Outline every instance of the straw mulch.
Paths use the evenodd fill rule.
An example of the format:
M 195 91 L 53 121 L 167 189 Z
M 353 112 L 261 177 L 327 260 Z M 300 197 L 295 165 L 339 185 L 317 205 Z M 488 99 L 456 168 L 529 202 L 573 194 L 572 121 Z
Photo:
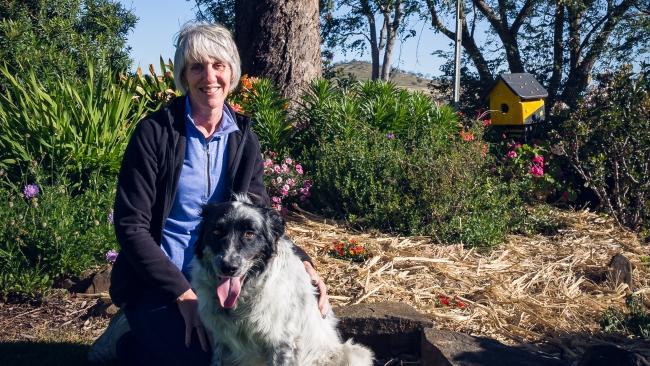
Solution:
M 364 302 L 398 301 L 410 304 L 422 313 L 431 316 L 438 327 L 498 339 L 507 343 L 547 342 L 577 335 L 588 338 L 601 332 L 598 321 L 609 306 L 624 308 L 625 295 L 632 292 L 625 284 L 614 286 L 612 279 L 594 280 L 594 273 L 603 274 L 613 254 L 621 253 L 631 260 L 635 267 L 633 278 L 637 294 L 650 292 L 650 270 L 643 260 L 648 251 L 635 235 L 616 226 L 613 221 L 588 211 L 558 211 L 553 214 L 566 225 L 554 236 L 509 236 L 505 243 L 495 250 L 482 252 L 465 248 L 461 245 L 441 246 L 429 237 L 394 237 L 357 232 L 335 222 L 316 217 L 306 212 L 289 216 L 288 235 L 311 255 L 320 274 L 324 277 L 333 307 Z M 365 263 L 354 263 L 332 258 L 327 255 L 333 240 L 357 239 L 369 249 L 371 256 Z M 439 296 L 459 299 L 467 305 L 463 308 L 440 305 Z

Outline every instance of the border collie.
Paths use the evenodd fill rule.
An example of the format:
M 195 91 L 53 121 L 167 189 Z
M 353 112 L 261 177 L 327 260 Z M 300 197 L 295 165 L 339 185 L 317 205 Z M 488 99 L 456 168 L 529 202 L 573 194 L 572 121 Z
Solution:
M 230 365 L 359 366 L 372 366 L 373 353 L 367 348 L 348 341 L 343 344 L 336 329 L 336 318 L 331 311 L 323 318 L 318 310 L 316 292 L 300 259 L 293 251 L 293 243 L 284 235 L 285 225 L 281 215 L 274 210 L 253 205 L 247 195 L 237 195 L 235 201 L 218 204 L 211 204 L 204 207 L 201 234 L 196 245 L 193 267 L 192 284 L 198 296 L 200 317 L 211 336 L 213 353 L 212 366 Z

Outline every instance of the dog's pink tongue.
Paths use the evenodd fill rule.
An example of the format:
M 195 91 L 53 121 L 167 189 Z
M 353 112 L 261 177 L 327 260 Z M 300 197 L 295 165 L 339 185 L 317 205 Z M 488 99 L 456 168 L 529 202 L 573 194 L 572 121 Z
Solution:
M 216 290 L 217 296 L 223 308 L 232 308 L 235 306 L 236 302 L 241 290 L 241 277 L 225 277 L 219 284 Z

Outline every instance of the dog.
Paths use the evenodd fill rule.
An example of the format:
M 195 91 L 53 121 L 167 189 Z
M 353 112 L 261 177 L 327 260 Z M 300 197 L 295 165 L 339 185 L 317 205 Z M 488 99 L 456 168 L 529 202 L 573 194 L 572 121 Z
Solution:
M 234 201 L 220 204 L 210 204 L 204 207 L 201 233 L 197 241 L 192 268 L 192 284 L 198 296 L 199 314 L 206 329 L 210 335 L 213 353 L 211 366 L 229 365 L 250 366 L 256 365 L 329 366 L 372 366 L 374 356 L 370 350 L 349 340 L 343 343 L 336 329 L 337 321 L 332 311 L 322 318 L 317 305 L 316 291 L 300 259 L 293 251 L 293 243 L 284 235 L 285 224 L 280 214 L 275 210 L 254 205 L 247 195 L 237 195 Z

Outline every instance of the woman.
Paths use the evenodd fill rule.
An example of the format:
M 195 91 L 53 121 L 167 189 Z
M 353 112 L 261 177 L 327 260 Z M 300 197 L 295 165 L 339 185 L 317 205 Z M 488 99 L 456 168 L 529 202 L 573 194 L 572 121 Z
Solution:
M 263 183 L 263 163 L 257 137 L 250 129 L 251 119 L 234 112 L 224 99 L 235 88 L 240 76 L 240 63 L 237 48 L 228 30 L 221 26 L 201 23 L 188 23 L 179 31 L 176 48 L 174 77 L 183 96 L 174 99 L 166 106 L 139 122 L 126 150 L 119 175 L 114 212 L 115 232 L 122 249 L 113 267 L 110 292 L 113 302 L 125 311 L 116 315 L 105 332 L 95 343 L 89 353 L 89 361 L 104 361 L 117 357 L 125 364 L 207 364 L 211 358 L 207 338 L 197 312 L 197 298 L 189 283 L 190 266 L 194 244 L 198 236 L 201 207 L 207 203 L 229 200 L 233 193 L 249 193 L 268 206 L 270 202 Z M 328 309 L 326 290 L 310 263 L 309 257 L 301 249 L 295 248 L 320 293 L 319 308 L 324 315 Z

